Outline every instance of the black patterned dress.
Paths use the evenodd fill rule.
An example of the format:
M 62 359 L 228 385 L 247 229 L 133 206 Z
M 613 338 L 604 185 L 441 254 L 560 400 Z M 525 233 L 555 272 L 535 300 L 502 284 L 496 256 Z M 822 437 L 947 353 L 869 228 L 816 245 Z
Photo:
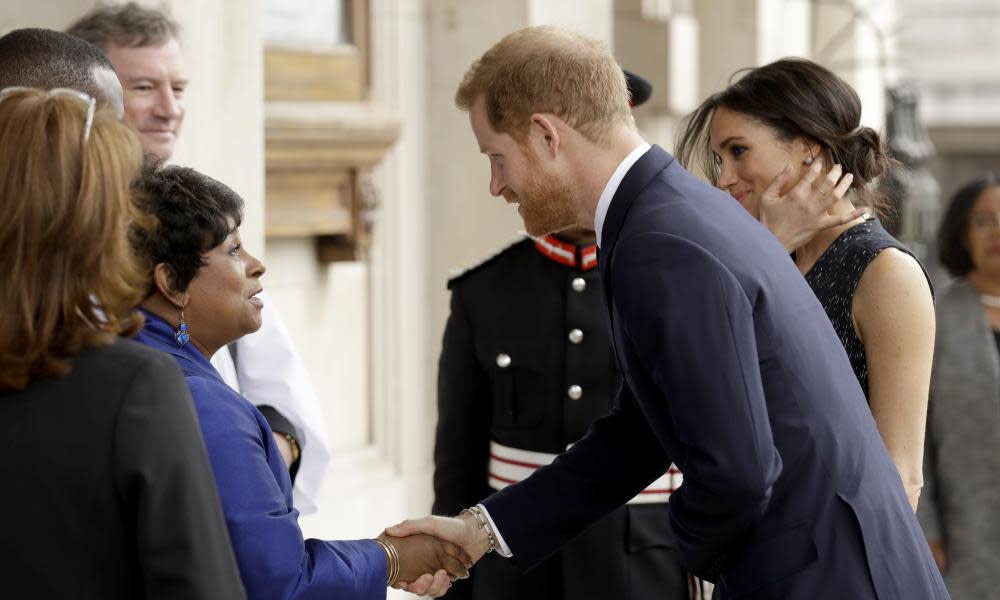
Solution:
M 874 259 L 885 249 L 894 248 L 913 256 L 905 246 L 885 231 L 876 219 L 869 219 L 864 222 L 845 230 L 828 248 L 805 275 L 806 280 L 816 295 L 831 321 L 838 336 L 844 346 L 854 371 L 867 398 L 869 397 L 868 372 L 865 349 L 854 328 L 852 306 L 854 296 L 863 273 Z

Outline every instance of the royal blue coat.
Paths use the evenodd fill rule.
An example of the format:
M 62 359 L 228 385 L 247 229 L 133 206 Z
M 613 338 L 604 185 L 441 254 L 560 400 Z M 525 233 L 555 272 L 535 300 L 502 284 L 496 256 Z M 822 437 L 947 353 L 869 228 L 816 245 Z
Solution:
M 626 381 L 610 414 L 594 423 L 588 435 L 549 467 L 485 500 L 485 505 L 519 564 L 530 568 L 590 524 L 629 499 L 665 470 L 672 460 L 684 472 L 684 484 L 670 497 L 669 522 L 684 565 L 694 573 L 716 582 L 719 598 L 866 599 L 944 599 L 949 597 L 843 348 L 819 302 L 778 241 L 728 195 L 690 176 L 666 151 L 654 146 L 629 170 L 613 198 L 604 226 L 599 260 L 617 358 Z
M 193 398 L 239 569 L 249 599 L 280 599 L 293 600 L 344 598 L 371 600 L 385 600 L 386 562 L 383 551 L 373 540 L 331 541 L 304 539 L 297 522 L 299 512 L 292 506 L 292 489 L 288 472 L 265 419 L 253 405 L 225 384 L 210 362 L 191 343 L 179 348 L 174 341 L 172 328 L 160 318 L 147 312 L 145 326 L 136 339 L 142 343 L 172 355 L 181 368 Z

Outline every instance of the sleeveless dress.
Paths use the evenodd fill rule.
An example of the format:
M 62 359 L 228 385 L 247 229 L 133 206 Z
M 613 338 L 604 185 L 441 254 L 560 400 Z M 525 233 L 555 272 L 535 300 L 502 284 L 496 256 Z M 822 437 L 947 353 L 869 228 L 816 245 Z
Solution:
M 869 219 L 850 228 L 840 234 L 805 275 L 805 279 L 816 295 L 831 321 L 838 336 L 844 346 L 854 371 L 867 399 L 869 399 L 868 372 L 865 349 L 855 330 L 852 315 L 853 298 L 862 275 L 872 261 L 885 249 L 894 248 L 913 256 L 912 252 L 884 230 L 876 219 Z

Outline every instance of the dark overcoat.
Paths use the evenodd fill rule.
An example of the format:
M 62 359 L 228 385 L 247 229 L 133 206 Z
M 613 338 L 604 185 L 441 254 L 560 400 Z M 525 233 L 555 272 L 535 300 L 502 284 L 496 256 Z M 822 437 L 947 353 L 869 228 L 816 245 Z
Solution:
M 718 598 L 871 599 L 940 599 L 949 597 L 843 348 L 818 301 L 777 240 L 728 195 L 694 178 L 663 150 L 654 146 L 629 169 L 612 199 L 602 233 L 600 267 L 611 319 L 616 354 L 626 382 L 610 415 L 596 422 L 586 437 L 548 467 L 485 500 L 486 507 L 519 564 L 535 565 L 587 525 L 633 496 L 673 461 L 684 473 L 684 484 L 672 495 L 668 511 L 674 543 L 687 570 L 717 583 Z

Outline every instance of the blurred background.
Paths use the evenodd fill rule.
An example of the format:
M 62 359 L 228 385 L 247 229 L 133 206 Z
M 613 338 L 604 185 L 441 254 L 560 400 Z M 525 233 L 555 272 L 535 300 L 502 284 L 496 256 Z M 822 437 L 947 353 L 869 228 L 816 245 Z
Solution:
M 520 219 L 512 208 L 488 195 L 488 162 L 480 155 L 464 114 L 453 107 L 453 92 L 470 62 L 506 33 L 527 25 L 554 24 L 605 39 L 623 65 L 653 83 L 652 99 L 636 111 L 637 124 L 648 140 L 671 149 L 677 122 L 706 96 L 722 88 L 736 70 L 794 54 L 824 63 L 853 84 L 863 100 L 865 124 L 882 131 L 906 166 L 883 183 L 897 201 L 897 215 L 890 227 L 937 273 L 932 236 L 945 201 L 960 183 L 1000 166 L 1000 18 L 1000 0 L 282 0 L 175 0 L 151 5 L 168 8 L 183 28 L 181 41 L 190 82 L 185 97 L 187 118 L 172 162 L 192 166 L 232 186 L 248 203 L 243 229 L 247 246 L 263 255 L 269 269 L 263 283 L 289 327 L 320 394 L 334 455 L 317 513 L 301 519 L 306 535 L 327 538 L 371 537 L 387 524 L 430 511 L 436 367 L 448 298 L 445 284 L 450 275 L 491 255 L 519 235 Z M 25 25 L 62 29 L 93 6 L 93 0 L 9 0 L 0 9 L 0 34 Z

